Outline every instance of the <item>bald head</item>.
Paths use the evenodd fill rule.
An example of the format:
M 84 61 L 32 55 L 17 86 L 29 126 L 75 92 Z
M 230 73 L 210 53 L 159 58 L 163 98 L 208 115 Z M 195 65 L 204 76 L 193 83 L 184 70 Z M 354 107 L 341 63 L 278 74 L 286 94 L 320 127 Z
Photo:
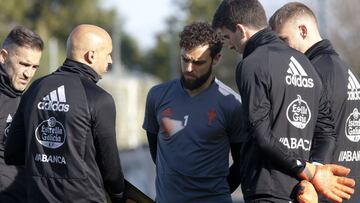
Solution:
M 271 17 L 269 21 L 270 26 L 274 31 L 278 33 L 279 37 L 283 39 L 286 42 L 292 47 L 304 53 L 304 52 L 314 44 L 321 40 L 318 28 L 316 16 L 310 8 L 303 4 L 298 2 L 292 2 L 286 4 L 277 10 Z
M 67 49 L 66 47 L 67 58 L 86 64 L 92 68 L 101 76 L 106 72 L 108 64 L 112 63 L 111 57 L 112 47 L 112 41 L 110 35 L 103 29 L 97 26 L 88 24 L 82 24 L 73 29 L 69 36 L 67 40 Z

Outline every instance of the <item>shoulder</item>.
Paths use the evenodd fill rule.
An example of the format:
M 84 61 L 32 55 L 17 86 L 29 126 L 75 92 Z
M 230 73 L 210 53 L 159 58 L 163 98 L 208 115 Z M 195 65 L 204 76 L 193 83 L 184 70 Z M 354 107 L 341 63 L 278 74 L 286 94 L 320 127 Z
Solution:
M 334 72 L 345 71 L 345 72 L 350 68 L 338 55 L 332 54 L 322 54 L 312 60 L 311 61 L 316 69 L 320 72 L 326 72 L 330 71 Z
M 217 89 L 221 96 L 225 98 L 227 98 L 232 101 L 236 103 L 241 103 L 241 98 L 239 94 L 231 88 L 225 84 L 221 81 L 216 78 L 215 77 L 215 81 L 214 81 L 218 87 Z M 222 97 L 221 99 L 223 99 Z
M 175 79 L 164 83 L 159 84 L 154 86 L 149 90 L 148 97 L 152 97 L 159 98 L 168 93 L 174 91 L 172 90 L 176 89 L 177 85 L 179 85 L 180 82 L 179 79 Z
M 91 102 L 91 101 L 97 103 L 95 104 L 99 104 L 100 103 L 101 105 L 112 104 L 114 103 L 114 100 L 110 93 L 109 93 L 101 87 L 97 85 L 93 82 L 87 79 L 81 79 L 82 86 L 85 92 L 88 101 Z

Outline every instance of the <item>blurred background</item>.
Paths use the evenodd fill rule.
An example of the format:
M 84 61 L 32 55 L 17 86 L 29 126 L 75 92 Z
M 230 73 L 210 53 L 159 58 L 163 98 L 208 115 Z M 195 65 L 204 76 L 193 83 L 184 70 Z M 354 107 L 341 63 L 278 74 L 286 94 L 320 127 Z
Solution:
M 212 15 L 221 0 L 156 0 L 151 1 L 137 0 L 5 0 L 0 0 L 0 38 L 2 42 L 7 33 L 16 25 L 22 24 L 36 31 L 45 40 L 45 49 L 42 56 L 41 65 L 34 79 L 40 77 L 53 71 L 62 64 L 65 58 L 65 44 L 67 36 L 76 25 L 83 23 L 95 24 L 107 30 L 113 37 L 113 58 L 114 62 L 109 72 L 98 84 L 112 94 L 116 102 L 117 112 L 117 142 L 125 175 L 127 179 L 151 197 L 155 197 L 154 181 L 155 177 L 155 167 L 151 160 L 147 145 L 145 132 L 141 128 L 144 116 L 145 103 L 147 92 L 152 86 L 179 76 L 179 60 L 178 35 L 184 25 L 196 21 L 206 21 L 211 23 Z M 318 18 L 323 37 L 330 39 L 337 50 L 346 62 L 359 72 L 360 68 L 360 46 L 358 34 L 360 30 L 358 19 L 360 19 L 360 1 L 356 0 L 339 1 L 335 0 L 300 0 L 313 9 Z M 215 67 L 217 77 L 236 90 L 234 75 L 234 68 L 240 57 L 224 48 L 222 62 Z M 285 0 L 261 0 L 269 19 L 275 10 L 289 1 Z M 234 202 L 242 202 L 242 196 L 239 188 L 233 195 Z

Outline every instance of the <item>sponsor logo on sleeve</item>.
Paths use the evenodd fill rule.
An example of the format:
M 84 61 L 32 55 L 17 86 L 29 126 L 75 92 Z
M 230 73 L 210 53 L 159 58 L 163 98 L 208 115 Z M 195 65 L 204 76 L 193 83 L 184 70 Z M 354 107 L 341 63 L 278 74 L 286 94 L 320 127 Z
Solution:
M 290 123 L 297 128 L 302 129 L 304 129 L 310 120 L 311 118 L 311 112 L 309 107 L 306 101 L 302 100 L 301 96 L 299 95 L 297 95 L 297 99 L 296 99 L 290 103 L 287 109 L 287 118 Z
M 70 105 L 66 103 L 65 88 L 65 86 L 63 85 L 52 91 L 49 94 L 42 98 L 42 100 L 38 103 L 37 108 L 40 110 L 56 111 L 61 112 L 68 112 L 70 108 Z
M 306 151 L 310 151 L 311 147 L 311 141 L 306 139 L 300 138 L 294 138 L 282 137 L 279 139 L 280 143 L 281 143 L 289 149 L 300 149 Z
M 36 140 L 43 146 L 48 148 L 55 149 L 63 145 L 66 139 L 66 135 L 65 131 L 64 126 L 53 117 L 52 117 L 47 120 L 41 122 L 37 127 L 35 131 Z
M 349 115 L 346 121 L 345 128 L 345 134 L 348 139 L 352 142 L 359 142 L 360 138 L 360 114 L 357 108 L 354 108 L 353 112 Z
M 66 165 L 66 162 L 65 157 L 57 155 L 37 154 L 39 153 L 37 153 L 34 158 L 36 162 L 48 163 L 55 164 L 61 164 Z
M 348 70 L 348 75 L 349 73 L 348 82 L 348 100 L 360 100 L 360 84 L 356 77 L 349 68 Z
M 287 70 L 288 75 L 285 78 L 286 84 L 288 85 L 292 85 L 296 87 L 312 88 L 314 87 L 314 83 L 312 78 L 310 78 L 301 65 L 293 56 L 290 59 L 289 67 Z
M 351 162 L 360 161 L 360 151 L 340 151 L 339 157 L 338 160 L 340 162 Z

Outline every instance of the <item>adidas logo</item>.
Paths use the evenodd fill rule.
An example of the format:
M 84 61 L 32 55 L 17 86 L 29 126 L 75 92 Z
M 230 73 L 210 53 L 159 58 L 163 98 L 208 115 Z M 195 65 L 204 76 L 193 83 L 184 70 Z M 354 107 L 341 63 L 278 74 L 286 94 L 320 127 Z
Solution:
M 285 79 L 287 84 L 289 85 L 293 85 L 297 87 L 299 87 L 312 88 L 314 85 L 313 79 L 308 77 L 307 73 L 305 71 L 299 62 L 292 56 L 290 59 L 289 67 L 287 71 L 288 74 Z
M 66 103 L 65 89 L 64 85 L 63 85 L 52 91 L 49 94 L 42 98 L 42 99 L 38 104 L 37 106 L 39 110 L 59 111 L 60 112 L 68 112 L 70 107 L 70 105 Z
M 360 84 L 356 77 L 355 76 L 349 68 L 348 70 L 348 75 L 349 73 L 348 82 L 348 100 L 360 100 Z
M 6 120 L 6 123 L 11 123 L 12 121 L 12 117 L 9 113 L 8 116 Z

